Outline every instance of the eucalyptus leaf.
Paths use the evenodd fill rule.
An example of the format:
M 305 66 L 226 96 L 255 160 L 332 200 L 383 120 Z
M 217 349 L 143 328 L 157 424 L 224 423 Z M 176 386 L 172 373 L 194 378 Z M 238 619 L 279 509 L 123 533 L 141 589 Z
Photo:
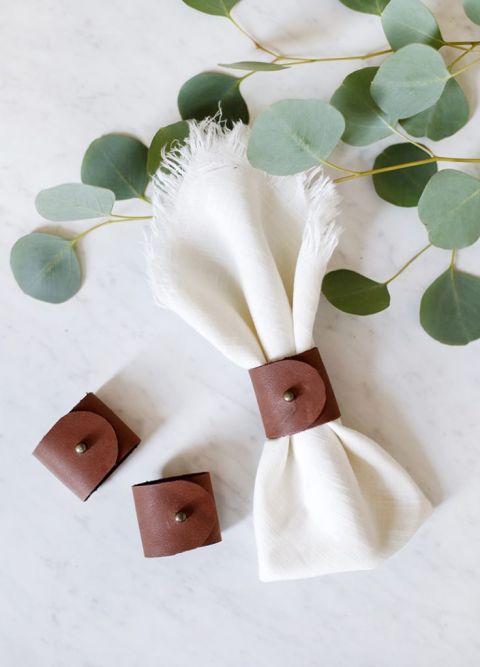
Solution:
M 326 102 L 319 100 L 285 100 L 274 104 L 258 116 L 253 126 L 247 150 L 248 159 L 253 166 L 272 174 L 287 175 L 300 172 L 319 164 L 329 156 L 339 141 L 345 129 L 345 122 L 340 112 Z
M 469 106 L 467 98 L 457 81 L 453 78 L 448 81 L 442 94 L 438 101 L 431 107 L 422 112 L 400 122 L 403 127 L 412 137 L 427 137 L 432 140 L 437 141 L 455 134 L 469 121 Z
M 364 13 L 380 15 L 384 9 L 388 4 L 390 0 L 340 0 L 340 2 L 351 9 Z
M 480 0 L 464 0 L 464 9 L 466 14 L 471 21 L 477 24 L 480 24 Z
M 239 120 L 247 124 L 249 120 L 249 114 L 247 106 L 239 88 L 242 79 L 223 73 L 207 72 L 195 76 L 183 84 L 178 95 L 178 107 L 182 118 L 201 120 L 215 115 L 221 109 L 223 119 L 227 120 L 231 124 Z
M 162 150 L 169 151 L 175 146 L 181 146 L 189 134 L 189 126 L 187 121 L 180 121 L 164 127 L 157 131 L 152 141 L 148 151 L 147 164 L 147 172 L 152 177 L 161 165 L 162 161 Z
M 377 282 L 356 272 L 344 269 L 329 272 L 323 280 L 322 291 L 330 303 L 340 310 L 347 313 L 364 316 L 379 312 L 387 308 L 390 304 L 390 295 L 386 284 Z
M 137 197 L 143 197 L 149 180 L 146 167 L 148 149 L 142 142 L 131 136 L 120 134 L 109 134 L 96 139 L 91 143 L 84 156 L 81 168 L 82 183 L 103 187 L 113 191 L 118 200 L 122 200 Z
M 445 45 L 436 19 L 427 7 L 419 0 L 390 0 L 381 17 L 383 28 L 386 36 L 391 47 L 395 50 L 412 43 L 422 43 L 438 49 Z
M 382 111 L 371 96 L 370 89 L 371 83 L 378 69 L 374 67 L 368 67 L 356 71 L 348 75 L 332 97 L 331 104 L 342 113 L 346 125 L 342 140 L 351 145 L 360 146 L 367 145 L 380 140 L 392 134 L 392 127 L 397 123 L 397 118 Z
M 437 171 L 437 163 L 428 164 L 375 174 L 372 178 L 376 192 L 381 198 L 390 203 L 398 206 L 407 207 L 417 206 L 420 198 L 427 184 Z M 395 165 L 431 158 L 429 153 L 409 143 L 400 143 L 389 146 L 375 159 L 374 170 Z
M 423 193 L 419 203 L 419 215 L 421 220 L 427 228 L 430 242 L 435 246 L 448 249 L 456 249 L 469 246 L 476 242 L 480 236 L 480 180 L 458 170 L 447 169 L 439 172 L 430 180 Z
M 79 289 L 81 285 L 81 270 L 72 242 L 56 235 L 36 232 L 20 238 L 14 245 L 11 251 L 10 260 L 11 268 L 15 279 L 23 292 L 39 300 L 51 303 L 61 303 L 72 297 Z
M 219 16 L 229 17 L 231 9 L 241 0 L 183 0 L 184 3 L 190 7 L 207 14 Z
M 233 69 L 262 72 L 260 71 L 277 71 L 287 69 L 289 65 L 281 65 L 276 63 L 272 63 L 259 61 L 239 61 L 241 62 L 227 63 L 218 63 L 222 67 Z
M 470 274 L 457 270 L 452 267 L 436 279 L 423 295 L 420 308 L 420 322 L 425 331 L 436 340 L 449 345 L 463 345 L 480 338 L 480 278 Z
M 38 213 L 48 220 L 55 221 L 68 221 L 101 217 L 110 215 L 115 201 L 115 196 L 113 192 L 107 189 L 80 183 L 68 183 L 59 185 L 42 191 L 36 196 L 35 205 Z
M 372 95 L 379 106 L 385 111 L 400 118 L 406 118 L 421 112 L 435 104 L 442 94 L 447 82 L 451 77 L 443 59 L 437 51 L 429 46 L 421 44 L 411 44 L 402 48 L 387 58 L 380 67 L 373 80 L 371 89 Z

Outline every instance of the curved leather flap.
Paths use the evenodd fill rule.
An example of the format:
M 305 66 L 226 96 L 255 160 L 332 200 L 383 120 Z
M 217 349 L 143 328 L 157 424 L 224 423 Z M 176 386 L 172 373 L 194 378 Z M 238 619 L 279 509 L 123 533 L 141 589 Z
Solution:
M 196 475 L 161 480 L 133 486 L 133 494 L 145 557 L 167 556 L 221 541 L 215 502 L 208 473 L 201 475 L 208 478 L 203 484 L 194 482 Z
M 116 434 L 118 443 L 118 459 L 117 464 L 123 461 L 136 447 L 140 442 L 140 438 L 129 428 L 125 422 L 94 394 L 90 392 L 74 407 L 72 411 L 86 411 L 95 413 L 106 419 L 108 423 L 112 426 Z
M 60 419 L 44 437 L 33 453 L 52 473 L 75 493 L 81 500 L 86 500 L 116 465 L 118 456 L 118 445 L 116 433 L 108 421 L 103 417 L 92 412 L 84 411 L 77 411 L 69 413 Z M 85 451 L 76 451 L 77 445 Z
M 290 360 L 280 360 L 255 369 L 250 373 L 254 375 L 254 388 L 268 438 L 275 438 L 304 430 L 310 427 L 320 415 L 325 405 L 326 399 L 326 390 L 325 385 L 317 370 L 302 361 Z M 286 392 L 292 392 L 293 400 L 287 401 L 283 398 Z
M 332 420 L 338 418 L 340 414 L 326 370 L 316 347 L 303 353 L 278 361 L 272 362 L 250 370 L 250 374 L 267 437 L 274 438 L 294 434 Z

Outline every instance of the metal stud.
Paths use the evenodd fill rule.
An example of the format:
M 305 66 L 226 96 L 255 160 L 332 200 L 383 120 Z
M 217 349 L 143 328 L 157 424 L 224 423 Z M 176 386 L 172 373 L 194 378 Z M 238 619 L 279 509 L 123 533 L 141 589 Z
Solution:
M 87 449 L 87 445 L 83 442 L 79 442 L 81 443 L 76 444 L 74 450 L 75 448 L 75 452 L 80 455 L 84 453 Z
M 295 399 L 295 395 L 293 391 L 292 390 L 288 390 L 284 392 L 283 396 L 283 400 L 287 402 L 290 402 L 294 400 Z
M 187 519 L 187 515 L 186 512 L 182 511 L 180 511 L 175 514 L 175 521 L 178 523 L 182 523 Z

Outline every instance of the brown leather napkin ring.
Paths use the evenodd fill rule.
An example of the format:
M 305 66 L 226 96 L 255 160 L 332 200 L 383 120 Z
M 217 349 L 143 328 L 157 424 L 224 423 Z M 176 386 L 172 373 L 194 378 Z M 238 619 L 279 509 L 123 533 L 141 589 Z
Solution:
M 305 352 L 260 366 L 249 371 L 259 407 L 267 438 L 272 439 L 294 434 L 323 424 L 338 418 L 340 413 L 326 370 L 317 348 L 313 348 Z
M 168 556 L 200 547 L 214 544 L 222 541 L 213 490 L 209 472 L 201 472 L 156 480 L 135 485 L 132 488 L 139 527 L 145 557 L 153 557 Z
M 140 443 L 140 438 L 106 405 L 92 393 L 87 393 L 85 397 L 66 415 L 59 420 L 43 438 L 32 454 L 82 500 L 86 500 L 135 448 Z

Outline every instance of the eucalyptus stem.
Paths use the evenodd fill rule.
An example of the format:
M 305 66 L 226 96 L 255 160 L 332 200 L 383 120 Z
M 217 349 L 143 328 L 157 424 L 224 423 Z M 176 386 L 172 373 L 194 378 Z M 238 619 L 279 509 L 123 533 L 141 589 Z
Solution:
M 452 78 L 456 77 L 470 69 L 472 67 L 480 63 L 480 58 L 476 58 L 476 59 L 472 61 L 459 70 L 455 72 L 451 73 L 451 78 Z
M 451 255 L 451 259 L 449 267 L 452 272 L 455 268 L 456 260 L 457 249 L 453 249 Z
M 417 142 L 407 135 L 398 130 L 395 126 L 393 126 L 388 123 L 386 123 L 388 127 L 392 130 L 392 132 L 401 138 L 405 140 L 421 150 L 428 153 L 432 158 L 434 155 L 430 148 Z
M 419 166 L 436 162 L 474 163 L 480 163 L 480 158 L 460 158 L 440 156 L 433 155 L 432 157 L 414 161 L 368 170 L 355 172 L 350 175 L 338 178 L 333 181 L 336 183 L 342 183 L 356 178 L 375 175 L 381 173 L 389 172 Z M 329 165 L 336 169 L 345 170 L 330 162 Z
M 452 61 L 448 66 L 449 71 L 451 71 L 455 65 L 459 63 L 463 58 L 469 54 L 475 49 L 475 45 L 471 45 L 467 50 L 463 52 Z
M 356 61 L 361 60 L 365 60 L 394 52 L 392 49 L 387 49 L 382 51 L 370 52 L 365 54 L 349 56 L 339 56 L 315 58 L 298 58 L 290 56 L 279 55 L 267 52 L 274 57 L 271 63 L 280 63 L 286 67 L 323 62 Z M 253 70 L 244 76 L 240 77 L 238 83 L 240 83 L 248 77 L 258 73 L 258 70 Z
M 259 73 L 257 71 L 253 70 L 240 77 L 237 77 L 237 86 L 238 86 L 245 80 L 257 73 Z M 274 62 L 276 61 L 271 61 Z
M 293 60 L 296 62 L 286 62 L 282 64 L 293 66 L 298 65 L 323 62 L 346 61 L 365 60 L 379 56 L 393 53 L 393 49 L 385 49 L 383 50 L 376 51 L 358 55 L 346 56 L 337 56 L 327 57 L 295 59 L 287 56 L 280 56 L 276 59 L 284 61 Z
M 445 162 L 471 163 L 478 163 L 480 162 L 480 158 L 460 158 L 441 156 L 434 156 L 436 161 Z
M 255 47 L 256 48 L 274 57 L 279 57 L 279 54 L 278 54 L 259 43 L 244 27 L 236 21 L 230 13 L 228 13 L 227 17 L 230 22 L 245 36 L 252 41 Z
M 87 229 L 74 237 L 70 242 L 71 246 L 75 246 L 77 242 L 92 232 L 96 230 L 105 226 L 117 223 L 130 221 L 134 221 L 150 219 L 154 216 L 133 216 L 129 217 L 121 216 L 116 216 L 115 218 L 111 218 L 107 220 L 97 224 Z
M 355 177 L 361 173 L 361 172 L 356 171 L 348 168 L 337 165 L 327 160 L 323 159 L 321 159 L 316 156 L 320 163 L 331 168 L 341 172 L 344 173 L 351 175 L 353 177 Z M 337 179 L 340 181 L 343 179 Z
M 289 60 L 296 61 L 298 62 L 284 63 L 293 65 L 300 64 L 305 64 L 323 62 L 359 60 L 366 60 L 378 56 L 391 54 L 395 51 L 391 48 L 386 48 L 384 49 L 357 55 L 349 56 L 336 56 L 330 57 L 308 58 L 297 57 L 275 54 L 275 57 L 279 60 Z M 444 42 L 443 45 L 458 49 L 462 51 L 461 57 L 463 57 L 473 50 L 480 44 L 480 42 Z M 469 48 L 464 47 L 461 45 L 468 45 Z
M 445 45 L 453 47 L 456 46 L 471 45 L 475 46 L 480 45 L 480 41 L 453 41 L 451 42 L 445 42 Z
M 128 215 L 128 216 L 117 214 L 113 214 L 112 212 L 112 217 L 114 218 L 118 218 L 119 220 L 118 219 L 119 222 L 123 220 L 125 221 L 130 220 L 142 220 L 151 219 L 152 216 L 136 216 Z
M 463 45 L 459 43 L 453 42 L 442 42 L 441 46 L 438 48 L 442 48 L 443 46 L 447 46 L 453 49 L 459 50 L 465 52 L 468 50 L 466 45 L 471 43 L 467 42 L 464 42 Z
M 406 262 L 393 276 L 384 283 L 386 285 L 390 284 L 394 280 L 399 276 L 416 260 L 424 253 L 433 245 L 429 243 Z

